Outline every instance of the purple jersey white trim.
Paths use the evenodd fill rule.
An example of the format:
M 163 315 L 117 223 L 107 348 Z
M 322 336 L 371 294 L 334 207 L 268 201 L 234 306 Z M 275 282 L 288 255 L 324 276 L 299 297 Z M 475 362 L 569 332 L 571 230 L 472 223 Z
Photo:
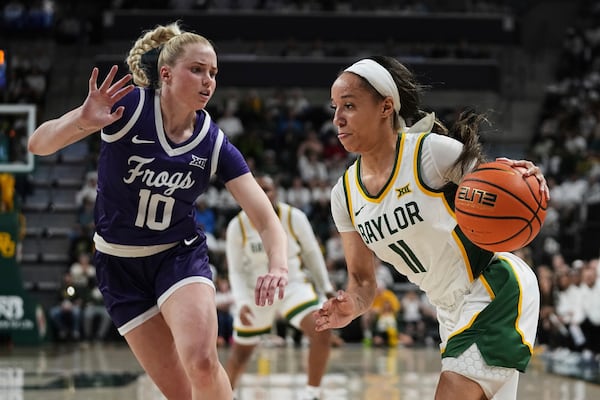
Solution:
M 127 122 L 124 127 L 112 135 L 108 135 L 104 133 L 104 129 L 101 133 L 101 137 L 102 141 L 111 142 L 117 141 L 127 134 L 132 127 L 137 121 L 140 115 L 144 105 L 145 98 L 146 92 L 140 89 L 139 94 L 140 98 L 137 106 L 132 116 Z
M 188 140 L 180 144 L 171 142 L 164 131 L 160 107 L 159 95 L 152 90 L 137 88 L 113 107 L 125 106 L 125 112 L 121 120 L 103 129 L 101 133 L 102 142 L 98 165 L 99 179 L 95 213 L 97 234 L 107 243 L 136 246 L 152 246 L 176 242 L 195 235 L 194 205 L 197 198 L 209 188 L 211 176 L 215 174 L 221 181 L 226 182 L 249 172 L 248 166 L 237 148 L 230 143 L 205 110 L 197 111 L 194 132 Z

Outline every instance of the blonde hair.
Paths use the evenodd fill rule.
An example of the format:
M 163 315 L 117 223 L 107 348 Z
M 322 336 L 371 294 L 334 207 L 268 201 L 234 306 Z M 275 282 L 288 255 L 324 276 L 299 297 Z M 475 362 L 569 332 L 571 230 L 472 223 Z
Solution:
M 195 43 L 201 43 L 214 48 L 211 42 L 203 36 L 195 33 L 183 31 L 180 27 L 178 21 L 165 25 L 157 25 L 153 30 L 147 31 L 138 38 L 129 52 L 126 61 L 133 76 L 133 80 L 136 85 L 143 87 L 153 86 L 160 87 L 160 80 L 158 76 L 158 72 L 163 65 L 173 66 L 178 59 L 184 52 L 187 45 Z M 151 57 L 143 57 L 155 51 L 157 56 Z

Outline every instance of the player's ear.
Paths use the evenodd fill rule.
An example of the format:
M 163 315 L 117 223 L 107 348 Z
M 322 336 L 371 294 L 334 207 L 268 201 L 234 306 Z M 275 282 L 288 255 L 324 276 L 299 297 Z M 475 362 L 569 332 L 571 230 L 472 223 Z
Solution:
M 161 79 L 162 80 L 166 80 L 168 81 L 171 77 L 170 69 L 166 66 L 163 66 L 160 68 L 159 75 Z
M 382 106 L 382 115 L 386 117 L 393 113 L 394 113 L 393 100 L 390 98 L 392 97 L 388 97 L 384 99 Z

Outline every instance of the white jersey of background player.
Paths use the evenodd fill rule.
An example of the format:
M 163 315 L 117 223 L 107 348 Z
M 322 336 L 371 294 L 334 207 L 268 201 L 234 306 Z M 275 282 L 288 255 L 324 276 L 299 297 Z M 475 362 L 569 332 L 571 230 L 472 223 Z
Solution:
M 299 209 L 277 200 L 277 191 L 272 179 L 265 175 L 256 179 L 271 201 L 280 219 L 288 238 L 288 285 L 283 299 L 276 299 L 272 306 L 260 307 L 255 306 L 254 289 L 257 279 L 267 267 L 267 257 L 259 233 L 253 226 L 245 212 L 241 212 L 228 223 L 226 239 L 226 253 L 231 289 L 235 299 L 234 332 L 234 344 L 226 365 L 226 369 L 234 388 L 253 351 L 262 336 L 270 333 L 277 317 L 283 317 L 293 326 L 301 330 L 311 340 L 308 359 L 308 387 L 304 394 L 307 399 L 320 399 L 320 383 L 326 369 L 330 348 L 331 335 L 330 331 L 320 332 L 315 331 L 313 312 L 321 306 L 325 295 L 332 296 L 334 289 L 329 279 L 324 258 L 319 244 L 307 216 Z

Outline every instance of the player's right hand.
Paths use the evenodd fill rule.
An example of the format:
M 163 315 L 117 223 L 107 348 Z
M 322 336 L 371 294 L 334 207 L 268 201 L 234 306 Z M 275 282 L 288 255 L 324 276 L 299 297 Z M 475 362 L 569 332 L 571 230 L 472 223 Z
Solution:
M 117 66 L 114 64 L 106 77 L 98 88 L 97 81 L 99 73 L 98 68 L 94 67 L 89 80 L 88 94 L 81 108 L 81 116 L 79 122 L 82 128 L 91 130 L 100 129 L 114 122 L 123 116 L 124 106 L 119 107 L 112 113 L 112 107 L 127 94 L 134 90 L 134 86 L 128 83 L 131 79 L 131 75 L 128 74 L 113 83 L 118 70 Z
M 255 303 L 259 306 L 272 305 L 274 301 L 276 293 L 278 292 L 278 298 L 283 299 L 285 292 L 285 286 L 287 286 L 288 280 L 287 268 L 282 268 L 275 272 L 270 272 L 264 275 L 258 277 L 255 289 Z

